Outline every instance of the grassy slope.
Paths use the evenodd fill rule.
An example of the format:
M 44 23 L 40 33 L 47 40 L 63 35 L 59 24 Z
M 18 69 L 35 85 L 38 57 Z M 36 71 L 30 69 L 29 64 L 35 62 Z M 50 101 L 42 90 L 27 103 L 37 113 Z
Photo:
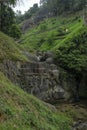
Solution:
M 55 111 L 51 110 L 42 102 L 34 97 L 30 95 L 29 95 L 18 87 L 13 85 L 0 71 L 0 130 L 70 130 L 70 126 L 71 120 L 72 119 L 68 118 L 59 112 L 57 114 Z
M 45 50 L 43 51 L 49 50 L 53 50 L 57 49 L 60 45 L 64 43 L 64 42 L 68 37 L 72 37 L 73 33 L 74 33 L 79 30 L 78 29 L 82 27 L 83 23 L 81 16 L 80 17 L 73 15 L 75 16 L 60 17 L 47 19 L 38 26 L 37 27 L 32 29 L 25 34 L 22 38 L 22 43 L 21 45 L 24 49 L 24 47 L 30 50 L 33 50 L 37 48 L 37 50 Z M 66 32 L 65 30 L 67 29 L 68 31 Z
M 23 61 L 27 60 L 25 56 L 21 53 L 21 51 L 18 46 L 14 41 L 14 40 L 1 32 L 0 33 L 0 60 L 8 59 L 15 60 L 23 60 Z
M 58 113 L 48 107 L 42 102 L 36 98 L 30 95 L 29 95 L 18 87 L 11 83 L 9 79 L 8 80 L 2 72 L 0 72 L 0 130 L 44 130 L 70 130 L 71 118 L 68 118 L 63 114 L 59 112 Z M 26 57 L 23 55 L 22 54 L 18 46 L 13 40 L 6 35 L 0 32 L 0 62 L 5 59 L 16 60 L 26 60 Z

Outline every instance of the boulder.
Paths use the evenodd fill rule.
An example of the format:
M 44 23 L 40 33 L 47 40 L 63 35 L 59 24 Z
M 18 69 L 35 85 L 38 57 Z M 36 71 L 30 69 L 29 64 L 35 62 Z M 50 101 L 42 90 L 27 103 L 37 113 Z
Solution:
M 49 57 L 51 58 L 47 58 L 46 61 L 46 63 L 51 64 L 53 63 L 53 58 Z

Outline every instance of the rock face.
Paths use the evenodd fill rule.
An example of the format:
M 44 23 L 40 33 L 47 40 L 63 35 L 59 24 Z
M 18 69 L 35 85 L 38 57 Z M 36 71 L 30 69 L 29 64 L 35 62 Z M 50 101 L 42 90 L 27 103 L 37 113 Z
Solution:
M 62 87 L 59 82 L 60 82 L 59 79 L 59 72 L 57 68 L 53 63 L 52 65 L 45 63 L 47 62 L 39 62 L 37 63 L 25 63 L 21 65 L 20 70 L 20 78 L 21 82 L 20 86 L 26 91 L 32 94 L 45 101 L 50 101 L 59 99 L 63 99 L 65 94 L 65 90 Z
M 61 99 L 68 99 L 71 97 L 73 97 L 76 92 L 76 84 L 75 80 L 71 77 L 65 78 L 65 74 L 61 72 L 59 68 L 54 64 L 54 57 L 52 53 L 50 52 L 46 52 L 41 54 L 41 53 L 36 56 L 37 55 L 33 55 L 26 53 L 26 55 L 30 60 L 30 62 L 23 63 L 19 62 L 15 62 L 8 60 L 4 60 L 3 63 L 0 63 L 0 71 L 1 71 L 14 83 L 18 85 L 23 89 L 29 93 L 34 95 L 43 100 L 49 102 L 55 101 Z M 85 74 L 80 84 L 80 93 L 82 94 L 84 94 L 85 91 L 85 94 L 87 97 L 87 86 L 86 88 L 87 81 L 87 77 Z M 85 95 L 81 95 L 83 96 Z
M 43 54 L 43 56 L 39 58 L 39 60 L 38 61 L 38 56 L 35 56 L 27 53 L 26 55 L 27 55 L 31 62 L 22 63 L 18 62 L 15 63 L 9 60 L 6 60 L 2 62 L 4 63 L 0 63 L 0 70 L 4 72 L 4 73 L 13 83 L 17 84 L 23 89 L 29 93 L 32 94 L 45 101 L 50 101 L 60 99 L 64 99 L 65 91 L 61 85 L 60 86 L 59 75 L 59 70 L 58 70 L 56 65 L 53 63 L 53 59 L 51 54 L 49 53 Z M 40 60 L 43 59 L 44 59 L 44 61 Z M 50 59 L 52 60 L 47 60 Z

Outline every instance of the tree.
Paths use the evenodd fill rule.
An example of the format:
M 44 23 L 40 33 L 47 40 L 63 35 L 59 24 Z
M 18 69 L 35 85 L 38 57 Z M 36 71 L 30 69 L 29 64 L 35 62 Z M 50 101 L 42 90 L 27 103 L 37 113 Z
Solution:
M 15 6 L 15 5 L 18 0 L 0 0 L 0 30 L 5 33 L 8 34 L 9 32 L 9 28 L 13 25 L 11 24 L 15 23 L 15 21 L 14 18 L 15 20 L 15 15 L 11 7 L 11 5 Z
M 10 27 L 14 22 L 15 15 L 14 14 L 13 9 L 12 11 L 11 7 L 8 6 L 8 7 L 5 5 L 4 4 L 2 10 L 1 8 L 1 12 L 0 17 L 1 15 L 0 23 L 1 27 L 0 25 L 0 30 L 3 32 L 8 34 L 9 29 Z
M 20 0 L 0 0 L 0 4 L 12 5 L 15 6 L 17 2 L 18 1 Z
M 25 14 L 25 18 L 29 18 L 35 14 L 35 12 L 36 14 L 39 9 L 38 4 L 34 4 L 33 7 L 30 8 Z
M 21 35 L 21 31 L 19 27 L 15 24 L 14 24 L 10 27 L 9 32 L 9 34 L 10 36 L 18 39 L 18 37 L 19 39 Z
M 26 20 L 24 19 L 29 19 L 30 18 L 38 12 L 39 10 L 38 4 L 37 3 L 32 6 L 34 7 L 31 7 L 27 12 L 26 10 L 25 14 L 21 14 L 20 11 L 17 11 L 16 16 L 17 23 L 21 23 L 19 22 Z
M 85 6 L 87 2 L 87 0 L 40 0 L 41 6 L 49 8 L 49 11 L 51 11 L 55 9 L 57 12 L 58 13 L 62 14 L 61 13 L 73 12 L 78 11 L 84 9 Z

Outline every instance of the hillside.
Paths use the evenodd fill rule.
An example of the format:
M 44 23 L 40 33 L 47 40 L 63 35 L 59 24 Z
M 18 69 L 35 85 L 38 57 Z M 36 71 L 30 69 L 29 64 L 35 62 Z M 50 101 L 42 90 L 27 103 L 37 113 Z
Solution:
M 26 61 L 27 59 L 22 53 L 21 49 L 19 48 L 17 44 L 13 39 L 1 32 L 0 33 L 0 60 L 6 60 L 7 59 L 14 60 L 18 61 L 16 60 L 22 61 Z
M 68 16 L 63 16 L 65 17 L 61 16 L 57 17 L 49 18 L 42 22 L 37 26 L 28 31 L 27 32 L 26 34 L 22 36 L 21 41 L 21 46 L 25 47 L 27 49 L 31 50 L 36 49 L 42 51 L 52 50 L 57 49 L 57 48 L 61 43 L 62 42 L 67 38 L 69 37 L 80 28 L 82 27 L 83 23 L 83 21 L 80 15 L 76 16 L 78 15 L 73 16 L 75 15 L 70 15 Z
M 79 110 L 77 113 L 77 106 L 73 108 L 73 104 L 68 106 L 66 105 L 63 107 L 58 102 L 58 111 L 52 106 L 43 102 L 31 95 L 25 92 L 18 86 L 14 84 L 1 72 L 0 73 L 0 129 L 3 130 L 10 130 L 8 129 L 15 130 L 43 130 L 41 129 L 48 130 L 71 130 L 71 127 L 73 123 L 73 121 L 80 119 L 83 121 L 85 121 L 87 117 L 86 113 L 85 115 L 86 110 L 85 106 L 78 106 Z M 3 39 L 0 43 L 2 47 L 0 51 L 4 54 L 4 50 L 6 52 L 7 58 L 13 61 L 14 60 L 13 55 L 13 50 L 16 54 L 16 51 L 19 55 L 20 53 L 20 57 L 24 57 L 20 52 L 19 46 L 18 48 L 16 45 L 16 43 L 14 43 L 13 40 L 7 36 L 5 34 L 1 33 L 1 37 L 2 39 L 4 35 L 4 41 Z M 14 47 L 14 50 L 10 49 L 10 54 L 6 50 L 8 50 L 9 48 L 9 44 L 10 46 L 10 47 Z M 6 47 L 2 46 L 3 44 L 6 40 L 8 41 L 5 43 L 8 43 Z M 19 56 L 17 54 L 17 58 L 15 55 L 16 60 L 20 60 Z M 5 55 L 4 55 L 2 59 L 5 59 Z M 21 60 L 25 60 L 25 57 L 24 59 Z M 2 42 L 3 40 L 4 42 Z M 60 108 L 62 107 L 62 109 Z M 12 40 L 12 43 L 11 41 Z
M 10 130 L 8 129 L 15 130 L 43 130 L 41 129 L 48 130 L 62 130 L 62 129 L 66 130 L 70 130 L 70 125 L 71 119 L 68 118 L 61 113 L 60 112 L 56 113 L 55 109 L 51 110 L 51 107 L 47 105 L 46 105 L 42 102 L 37 99 L 31 95 L 29 95 L 18 87 L 13 84 L 0 72 L 0 130 Z
M 87 75 L 86 77 L 87 71 L 87 27 L 84 23 L 81 12 L 77 13 L 79 14 L 72 15 L 62 16 L 45 19 L 46 20 L 42 22 L 37 26 L 28 31 L 25 35 L 23 35 L 21 39 L 20 46 L 24 48 L 29 51 L 36 52 L 40 51 L 41 52 L 51 51 L 54 53 L 55 57 L 55 64 L 56 64 L 61 67 L 68 72 L 68 75 L 64 76 L 65 79 L 70 79 L 70 74 L 72 78 L 73 76 L 75 80 L 75 82 L 77 82 L 77 93 L 80 91 L 81 96 L 83 96 L 87 97 L 87 86 L 86 88 L 87 80 Z M 81 84 L 82 81 L 84 81 L 84 85 L 83 83 Z M 79 90 L 78 88 L 79 85 Z
M 21 0 L 9 0 L 5 1 L 1 0 L 0 3 L 0 41 L 0 130 L 87 130 L 87 6 L 87 0 L 62 0 L 40 0 L 40 6 L 36 3 L 27 11 L 23 15 L 21 12 L 21 5 L 15 14 L 12 7 L 16 7 Z M 27 3 L 24 4 L 28 5 Z
M 24 92 L 21 88 L 14 84 L 0 71 L 0 130 L 10 130 L 8 129 L 15 130 L 43 130 L 41 129 L 48 130 L 62 130 L 62 129 L 66 130 L 70 130 L 71 125 L 72 123 L 72 119 L 67 117 L 63 114 L 61 112 L 57 112 L 55 108 L 52 106 L 43 102 L 31 95 Z M 15 44 L 14 40 L 1 32 L 0 33 L 0 62 L 1 64 L 2 60 L 6 60 L 8 59 L 12 61 L 25 61 L 27 60 L 25 56 L 21 53 L 20 49 L 16 43 Z M 8 71 L 8 73 L 12 73 L 10 72 Z M 15 63 L 16 65 L 16 62 Z M 4 67 L 4 64 L 3 65 Z M 9 71 L 9 68 L 8 69 Z

